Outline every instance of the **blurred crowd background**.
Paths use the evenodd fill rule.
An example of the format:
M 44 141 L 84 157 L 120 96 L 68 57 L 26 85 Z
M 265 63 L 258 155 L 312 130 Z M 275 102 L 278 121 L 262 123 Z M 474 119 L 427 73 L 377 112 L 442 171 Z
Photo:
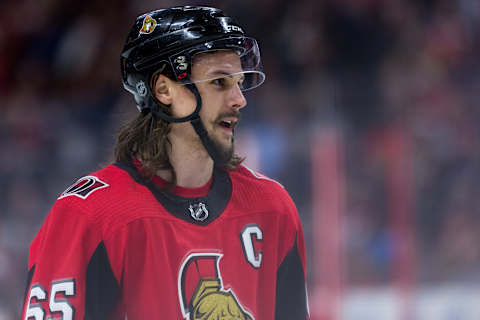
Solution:
M 1 0 L 0 5 L 0 277 L 0 320 L 19 318 L 26 280 L 28 248 L 58 194 L 75 180 L 110 161 L 117 130 L 121 123 L 137 112 L 132 97 L 122 89 L 119 70 L 119 54 L 128 31 L 137 15 L 153 9 L 186 4 L 217 6 L 238 19 L 248 33 L 259 41 L 267 79 L 263 86 L 247 94 L 248 103 L 238 131 L 238 149 L 247 159 L 247 164 L 282 183 L 294 198 L 304 224 L 308 250 L 310 301 L 313 312 L 318 312 L 315 291 L 322 286 L 315 261 L 328 261 L 329 255 L 320 256 L 315 249 L 322 236 L 316 217 L 330 213 L 315 211 L 313 204 L 319 195 L 313 186 L 330 168 L 313 169 L 318 159 L 313 156 L 313 146 L 322 146 L 317 139 L 324 131 L 333 132 L 337 139 L 332 150 L 342 155 L 334 167 L 341 182 L 338 251 L 341 270 L 337 275 L 342 299 L 339 319 L 428 319 L 419 316 L 414 304 L 409 316 L 348 313 L 345 301 L 354 290 L 388 289 L 407 286 L 412 296 L 425 288 L 469 288 L 471 295 L 480 294 L 480 198 L 480 107 L 480 0 L 317 0 L 275 1 L 271 0 L 173 1 L 84 0 L 80 1 L 40 0 Z M 453 311 L 437 312 L 437 319 L 472 319 L 480 312 L 458 303 Z M 370 299 L 372 309 L 383 310 L 376 301 Z

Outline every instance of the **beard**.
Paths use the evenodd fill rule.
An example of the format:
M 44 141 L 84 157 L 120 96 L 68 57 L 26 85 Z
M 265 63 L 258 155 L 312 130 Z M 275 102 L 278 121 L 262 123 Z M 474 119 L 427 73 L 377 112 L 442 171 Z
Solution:
M 235 127 L 233 127 L 231 136 L 230 143 L 226 144 L 220 140 L 220 138 L 216 137 L 213 132 L 208 132 L 208 140 L 210 141 L 211 151 L 211 155 L 214 161 L 217 166 L 225 167 L 233 158 L 235 154 L 234 151 L 234 137 Z M 221 119 L 225 117 L 235 117 L 238 119 L 237 124 L 240 120 L 241 116 L 238 111 L 231 111 L 229 112 L 220 114 L 212 123 L 214 127 L 218 125 Z
M 232 134 L 231 142 L 228 146 L 222 143 L 210 135 L 209 134 L 209 138 L 211 142 L 214 155 L 215 158 L 213 159 L 217 165 L 223 166 L 229 162 L 232 158 L 234 154 L 234 138 Z

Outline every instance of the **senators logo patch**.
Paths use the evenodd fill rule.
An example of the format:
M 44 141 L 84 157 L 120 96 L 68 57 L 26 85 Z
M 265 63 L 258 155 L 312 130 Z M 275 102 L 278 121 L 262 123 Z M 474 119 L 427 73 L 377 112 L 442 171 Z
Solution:
M 94 176 L 86 176 L 81 178 L 63 192 L 57 199 L 61 199 L 70 196 L 76 196 L 80 198 L 85 199 L 91 194 L 95 191 L 104 188 L 108 187 L 109 185 L 101 180 Z
M 147 15 L 144 19 L 142 27 L 140 31 L 140 34 L 148 34 L 152 33 L 157 25 L 157 24 L 156 20 L 149 15 Z
M 191 254 L 185 260 L 180 269 L 178 281 L 178 285 L 180 304 L 184 319 L 191 320 L 210 320 L 225 319 L 254 320 L 253 316 L 246 312 L 231 289 L 225 290 L 223 285 L 219 267 L 219 263 L 222 256 L 221 254 L 209 253 L 207 254 Z

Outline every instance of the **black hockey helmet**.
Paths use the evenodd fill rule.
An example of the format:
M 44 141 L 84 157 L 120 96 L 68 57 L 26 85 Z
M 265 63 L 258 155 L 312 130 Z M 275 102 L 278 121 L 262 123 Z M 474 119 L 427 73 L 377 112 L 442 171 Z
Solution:
M 241 90 L 249 90 L 263 83 L 265 76 L 262 70 L 258 45 L 255 39 L 246 37 L 242 28 L 232 18 L 225 16 L 221 10 L 209 7 L 183 6 L 149 12 L 138 17 L 130 31 L 121 54 L 121 69 L 123 84 L 126 90 L 133 94 L 139 110 L 145 112 L 150 111 L 156 116 L 170 122 L 183 122 L 197 119 L 201 106 L 201 98 L 196 88 L 195 83 L 190 77 L 195 54 L 208 51 L 229 49 L 233 50 L 239 54 L 242 67 L 243 81 L 241 85 Z M 197 107 L 191 115 L 181 118 L 175 118 L 165 114 L 156 102 L 150 87 L 150 80 L 153 74 L 157 72 L 164 66 L 170 68 L 176 80 L 185 85 L 195 94 L 197 101 Z

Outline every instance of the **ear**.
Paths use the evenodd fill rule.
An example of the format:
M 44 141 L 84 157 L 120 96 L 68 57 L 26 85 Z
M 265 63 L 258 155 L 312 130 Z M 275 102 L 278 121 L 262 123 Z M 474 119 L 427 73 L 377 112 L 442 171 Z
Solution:
M 172 99 L 173 81 L 164 75 L 160 74 L 153 85 L 153 93 L 157 100 L 166 105 L 170 105 L 172 103 Z

